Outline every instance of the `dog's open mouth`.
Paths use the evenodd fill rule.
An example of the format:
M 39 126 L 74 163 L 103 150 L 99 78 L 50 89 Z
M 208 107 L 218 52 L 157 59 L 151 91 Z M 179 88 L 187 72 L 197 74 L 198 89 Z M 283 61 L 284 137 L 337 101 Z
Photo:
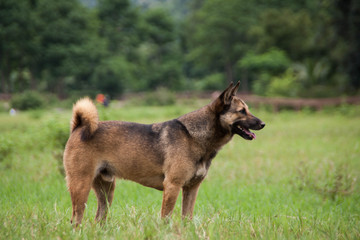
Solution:
M 255 133 L 252 132 L 248 129 L 237 124 L 233 126 L 233 130 L 234 132 L 242 137 L 247 140 L 251 140 L 256 139 L 256 137 Z

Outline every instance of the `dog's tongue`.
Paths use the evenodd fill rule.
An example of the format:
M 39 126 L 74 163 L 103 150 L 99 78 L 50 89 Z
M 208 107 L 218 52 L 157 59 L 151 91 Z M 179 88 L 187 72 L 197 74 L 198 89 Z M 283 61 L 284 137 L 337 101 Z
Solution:
M 254 133 L 250 131 L 245 129 L 245 132 L 249 135 L 251 135 L 253 139 L 256 139 L 256 137 L 255 133 Z

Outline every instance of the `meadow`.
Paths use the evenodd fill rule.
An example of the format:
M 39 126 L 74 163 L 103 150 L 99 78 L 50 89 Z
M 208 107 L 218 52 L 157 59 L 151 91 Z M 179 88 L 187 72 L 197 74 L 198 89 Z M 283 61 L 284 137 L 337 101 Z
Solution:
M 195 207 L 193 220 L 181 220 L 181 195 L 178 200 L 171 220 L 165 221 L 160 219 L 162 192 L 127 181 L 117 180 L 114 200 L 110 210 L 106 224 L 102 226 L 94 223 L 94 219 L 97 205 L 94 193 L 90 194 L 82 225 L 75 231 L 70 223 L 71 211 L 71 203 L 62 172 L 61 154 L 69 133 L 70 109 L 55 109 L 21 112 L 11 117 L 6 111 L 0 114 L 0 239 L 252 239 L 360 239 L 360 233 L 360 111 L 359 106 L 343 106 L 316 112 L 305 110 L 297 112 L 283 111 L 276 113 L 263 109 L 253 109 L 252 112 L 266 123 L 266 127 L 257 133 L 257 140 L 247 141 L 237 136 L 221 150 L 213 161 L 207 177 L 201 186 Z M 122 120 L 149 123 L 171 119 L 196 109 L 207 102 L 189 100 L 170 106 L 144 106 L 133 104 L 112 103 L 109 109 L 99 106 L 100 120 Z

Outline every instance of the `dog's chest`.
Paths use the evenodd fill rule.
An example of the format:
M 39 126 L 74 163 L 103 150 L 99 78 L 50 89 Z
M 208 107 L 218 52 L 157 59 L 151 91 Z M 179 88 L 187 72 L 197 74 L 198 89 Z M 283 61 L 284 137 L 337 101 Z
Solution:
M 199 164 L 196 170 L 195 175 L 194 177 L 199 178 L 203 178 L 201 179 L 205 178 L 205 175 L 206 177 L 208 171 L 208 167 L 206 166 L 205 162 L 201 162 L 203 163 Z
M 202 164 L 197 167 L 197 168 L 194 175 L 193 176 L 185 185 L 186 187 L 190 187 L 195 185 L 201 182 L 206 177 L 208 170 L 208 169 L 205 164 Z
M 195 173 L 194 173 L 193 177 L 189 180 L 187 185 L 190 186 L 196 185 L 197 184 L 201 182 L 206 176 L 208 172 L 209 166 L 210 168 L 212 158 L 216 155 L 216 151 L 205 158 L 202 158 L 196 165 Z

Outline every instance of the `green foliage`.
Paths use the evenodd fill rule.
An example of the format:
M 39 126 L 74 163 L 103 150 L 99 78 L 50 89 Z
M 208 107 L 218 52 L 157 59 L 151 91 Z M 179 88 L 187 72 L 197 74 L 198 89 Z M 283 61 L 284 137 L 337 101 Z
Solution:
M 339 96 L 339 92 L 336 88 L 332 86 L 320 85 L 314 85 L 307 89 L 301 89 L 298 95 L 298 96 L 308 98 L 328 98 L 337 97 Z
M 137 90 L 154 90 L 161 86 L 170 89 L 177 89 L 181 87 L 182 69 L 182 58 L 178 42 L 176 40 L 175 26 L 169 13 L 161 9 L 152 9 L 143 14 L 143 18 L 139 26 L 144 42 L 140 44 L 136 52 L 138 57 L 136 64 L 141 67 L 137 72 L 138 77 Z
M 63 163 L 63 151 L 65 147 L 67 141 L 69 137 L 69 133 L 70 133 L 68 124 L 66 124 L 63 122 L 56 121 L 55 119 L 51 119 L 46 125 L 46 130 L 47 136 L 46 138 L 48 142 L 52 146 L 53 150 L 52 151 L 52 155 L 56 162 L 58 171 L 61 173 L 59 174 L 65 175 L 65 173 Z
M 216 90 L 223 89 L 225 86 L 224 81 L 224 74 L 222 73 L 215 73 L 210 75 L 209 75 L 200 80 L 197 80 L 194 84 L 195 89 L 200 90 L 211 90 L 215 91 Z
M 355 1 L 282 1 L 278 0 L 262 1 L 229 0 L 225 2 L 218 0 L 171 0 L 167 1 L 157 0 L 146 1 L 134 0 L 100 0 L 96 3 L 88 0 L 79 1 L 75 0 L 39 0 L 35 1 L 21 0 L 2 0 L 0 6 L 0 93 L 17 93 L 30 89 L 38 91 L 55 93 L 62 99 L 77 93 L 94 94 L 100 91 L 116 97 L 125 92 L 153 91 L 159 87 L 163 87 L 174 90 L 195 89 L 211 89 L 221 85 L 214 80 L 221 72 L 223 84 L 241 79 L 241 89 L 259 94 L 274 94 L 274 84 L 278 87 L 288 68 L 292 68 L 295 73 L 299 89 L 296 90 L 296 96 L 327 96 L 357 94 L 360 88 L 359 79 L 360 74 L 359 13 L 360 5 Z M 289 95 L 287 91 L 276 90 L 277 94 Z
M 48 133 L 47 139 L 52 145 L 55 148 L 61 149 L 61 150 L 65 148 L 66 143 L 69 137 L 70 131 L 68 124 L 61 122 L 56 121 L 56 119 L 51 119 L 46 125 L 47 135 Z
M 116 57 L 108 58 L 103 61 L 100 65 L 96 67 L 92 80 L 94 85 L 97 86 L 97 90 L 104 93 L 108 94 L 112 97 L 115 97 L 120 94 L 124 91 L 124 84 L 127 82 L 134 82 L 133 70 L 134 68 L 131 63 L 130 63 L 120 56 Z M 106 79 L 106 81 L 103 80 Z
M 244 55 L 249 45 L 246 33 L 254 20 L 253 16 L 248 12 L 253 13 L 255 5 L 248 1 L 231 0 L 226 2 L 226 4 L 219 0 L 211 0 L 204 2 L 203 6 L 188 20 L 188 28 L 186 33 L 191 51 L 187 54 L 187 59 L 193 63 L 195 67 L 207 69 L 209 72 L 213 72 L 209 69 L 222 70 L 226 76 L 227 81 L 233 81 L 235 76 L 233 68 L 238 59 Z
M 174 41 L 175 37 L 174 24 L 172 19 L 168 12 L 160 8 L 155 8 L 157 9 L 152 9 L 145 12 L 143 16 L 142 29 L 142 34 L 148 39 L 155 44 L 160 45 L 168 43 Z
M 252 89 L 254 93 L 254 94 L 262 96 L 260 95 L 263 95 L 263 97 L 266 93 L 268 87 L 271 81 L 272 75 L 268 73 L 264 72 L 258 75 L 257 74 L 257 79 L 253 81 L 252 85 Z
M 65 79 L 70 76 L 78 77 L 83 74 L 88 75 L 87 68 L 92 68 L 91 65 L 99 55 L 97 49 L 101 49 L 102 45 L 97 46 L 94 35 L 97 31 L 96 22 L 92 20 L 92 15 L 76 1 L 72 0 L 59 1 L 49 0 L 43 0 L 39 2 L 37 7 L 38 15 L 41 20 L 39 24 L 40 30 L 38 34 L 39 41 L 43 48 L 41 49 L 42 57 L 38 59 L 39 65 L 47 70 L 51 77 L 48 78 L 47 89 L 57 93 L 62 97 L 65 95 L 64 91 L 66 87 Z
M 275 46 L 280 49 L 286 52 L 293 60 L 297 60 L 303 57 L 309 51 L 312 38 L 312 30 L 313 26 L 309 12 L 305 11 L 301 11 L 295 12 L 289 9 L 270 9 L 265 10 L 260 16 L 259 25 L 258 25 L 252 29 L 252 36 L 257 39 L 258 50 L 263 51 L 269 49 Z
M 108 45 L 108 50 L 113 54 L 118 54 L 120 53 L 124 55 L 131 54 L 134 48 L 139 42 L 140 33 L 137 30 L 139 18 L 138 12 L 131 5 L 129 0 L 100 0 L 98 3 L 98 16 L 101 22 L 100 31 L 100 36 L 107 39 Z
M 307 188 L 312 190 L 320 194 L 325 198 L 329 198 L 332 200 L 336 200 L 342 196 L 346 196 L 352 194 L 354 190 L 357 179 L 355 176 L 352 176 L 347 166 L 345 165 L 334 166 L 334 162 L 330 162 L 328 165 L 312 166 L 314 168 L 319 168 L 323 169 L 322 174 L 315 174 L 311 173 L 309 164 L 299 166 L 298 171 L 298 181 L 297 183 L 300 190 Z
M 333 112 L 343 114 L 344 116 L 353 117 L 360 117 L 360 107 L 359 109 L 356 105 L 355 107 L 352 105 L 346 104 L 342 104 L 336 108 L 333 107 L 324 111 L 332 113 L 335 113 Z
M 168 10 L 174 20 L 180 22 L 185 18 L 189 12 L 189 5 L 194 3 L 196 1 L 192 0 L 171 0 L 167 1 L 159 0 L 150 0 L 146 1 L 138 0 L 131 0 L 131 2 L 138 6 L 142 7 L 144 10 L 153 9 L 159 9 L 159 8 Z
M 269 96 L 277 96 L 294 97 L 298 95 L 298 91 L 300 90 L 299 84 L 297 81 L 296 77 L 291 69 L 288 69 L 284 74 L 278 77 L 274 77 L 270 79 L 270 82 L 267 88 L 266 95 Z
M 4 112 L 8 112 L 10 108 L 9 103 L 4 101 L 0 101 L 0 113 Z
M 0 87 L 0 92 L 9 92 L 13 87 L 10 79 L 12 72 L 16 69 L 22 71 L 25 65 L 29 64 L 31 56 L 36 48 L 36 44 L 31 40 L 36 33 L 34 16 L 32 12 L 33 8 L 29 1 L 25 0 L 14 1 L 10 0 L 2 0 L 0 3 L 0 70 L 1 74 Z
M 22 110 L 37 109 L 45 107 L 46 103 L 46 102 L 42 94 L 38 92 L 32 91 L 26 91 L 23 93 L 14 95 L 11 100 L 11 107 L 17 109 Z
M 273 48 L 268 51 L 262 54 L 256 54 L 249 52 L 238 62 L 239 69 L 245 69 L 251 72 L 267 72 L 273 74 L 277 74 L 282 72 L 287 69 L 291 65 L 291 61 L 286 55 L 285 51 L 280 50 Z
M 10 136 L 8 135 L 1 135 L 0 138 L 0 162 L 2 161 L 9 155 L 14 151 L 14 144 Z
M 160 87 L 162 88 L 158 88 L 156 91 L 147 93 L 145 96 L 144 100 L 143 98 L 143 103 L 144 105 L 153 106 L 162 106 L 171 105 L 175 104 L 176 100 L 176 97 L 173 92 L 169 91 L 168 89 L 164 88 Z

